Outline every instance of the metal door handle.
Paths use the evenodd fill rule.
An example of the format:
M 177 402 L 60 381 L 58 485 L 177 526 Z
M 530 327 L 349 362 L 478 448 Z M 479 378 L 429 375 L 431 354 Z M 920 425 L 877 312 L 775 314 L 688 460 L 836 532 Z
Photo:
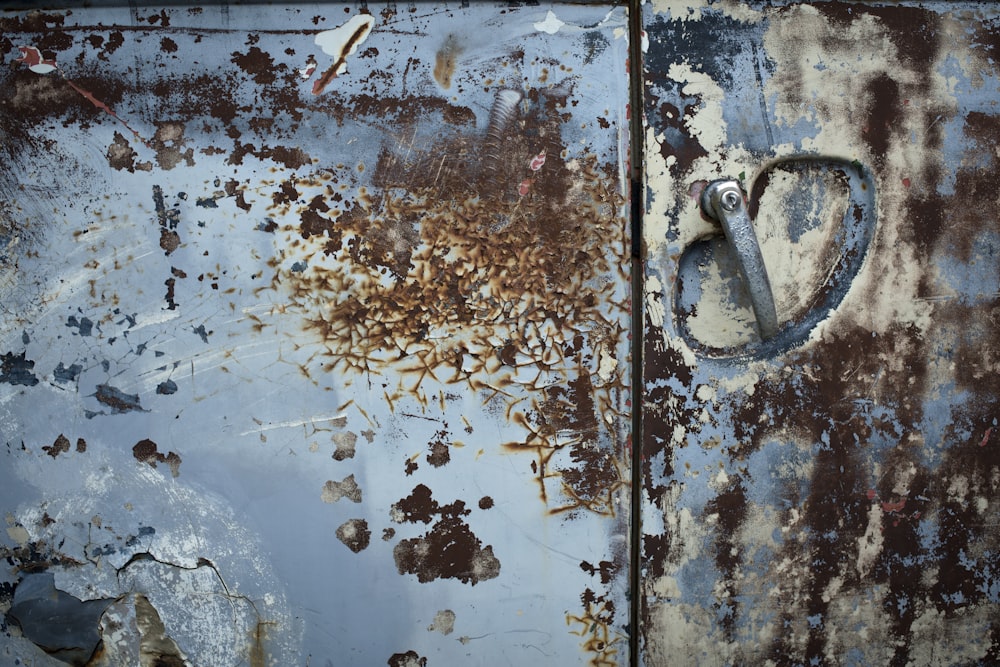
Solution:
M 710 183 L 702 192 L 700 203 L 705 214 L 721 223 L 726 238 L 736 257 L 739 272 L 748 290 L 761 339 L 766 340 L 774 336 L 779 327 L 773 293 L 756 234 L 753 228 L 742 189 L 736 180 L 718 180 Z

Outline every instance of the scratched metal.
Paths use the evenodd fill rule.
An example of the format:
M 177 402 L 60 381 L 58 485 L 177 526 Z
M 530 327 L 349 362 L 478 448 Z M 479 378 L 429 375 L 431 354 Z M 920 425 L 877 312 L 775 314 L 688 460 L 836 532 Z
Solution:
M 399 4 L 93 8 L 0 14 L 0 152 L 0 436 L 0 663 L 30 665 L 373 665 L 624 664 L 627 660 L 630 430 L 627 20 L 624 8 L 554 4 Z
M 646 162 L 641 572 L 641 652 L 644 665 L 982 665 L 1000 662 L 1000 351 L 1000 220 L 996 190 L 1000 136 L 1000 10 L 992 3 L 665 2 L 645 4 L 644 94 Z M 747 191 L 783 328 L 771 348 L 760 347 L 752 312 L 721 232 L 699 213 L 698 194 L 706 181 L 739 178 Z M 864 176 L 871 184 L 852 188 L 849 179 Z

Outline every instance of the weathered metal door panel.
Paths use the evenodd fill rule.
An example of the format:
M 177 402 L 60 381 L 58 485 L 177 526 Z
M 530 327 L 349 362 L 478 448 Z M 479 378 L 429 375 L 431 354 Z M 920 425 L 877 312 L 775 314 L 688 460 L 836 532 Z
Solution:
M 997 437 L 1000 288 L 1000 225 L 995 211 L 999 129 L 998 12 L 993 3 L 667 2 L 645 4 L 643 22 L 649 44 L 644 63 L 646 163 L 641 573 L 641 653 L 643 665 L 776 664 L 934 665 L 995 664 L 1000 660 L 1000 444 Z M 778 331 L 765 341 L 738 265 L 746 252 L 727 242 L 714 218 L 725 218 L 725 207 L 751 216 L 777 310 Z M 702 189 L 720 179 L 735 179 L 746 193 L 701 213 Z
M 211 665 L 624 664 L 628 650 L 629 234 L 626 226 L 628 41 L 625 8 L 570 5 L 388 3 L 381 5 L 319 5 L 93 8 L 3 14 L 0 107 L 3 158 L 0 230 L 0 503 L 6 522 L 0 537 L 3 664 Z

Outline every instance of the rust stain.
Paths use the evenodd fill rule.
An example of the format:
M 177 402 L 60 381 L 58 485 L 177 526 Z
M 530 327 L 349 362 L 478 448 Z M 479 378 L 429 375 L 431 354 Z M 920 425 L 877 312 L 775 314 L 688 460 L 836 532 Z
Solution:
M 197 155 L 228 155 L 231 166 L 256 158 L 292 169 L 313 166 L 318 172 L 304 177 L 279 175 L 255 192 L 250 183 L 219 178 L 217 194 L 200 200 L 197 205 L 229 204 L 256 215 L 269 208 L 258 229 L 272 234 L 285 254 L 274 260 L 271 289 L 291 298 L 280 310 L 295 316 L 320 345 L 320 352 L 299 368 L 309 378 L 334 371 L 353 383 L 384 375 L 402 380 L 384 386 L 387 402 L 414 395 L 429 411 L 473 393 L 488 412 L 525 429 L 525 437 L 501 449 L 535 454 L 531 467 L 546 502 L 557 488 L 571 503 L 551 508 L 569 518 L 578 510 L 616 517 L 612 496 L 623 488 L 613 423 L 629 419 L 621 409 L 626 359 L 608 378 L 595 372 L 602 350 L 621 350 L 630 305 L 610 300 L 615 282 L 628 275 L 619 165 L 579 151 L 561 136 L 572 100 L 573 79 L 555 82 L 544 91 L 528 91 L 491 123 L 488 138 L 475 133 L 475 112 L 428 95 L 389 99 L 363 94 L 326 112 L 338 123 L 348 114 L 391 121 L 397 128 L 376 162 L 350 169 L 316 164 L 305 149 L 265 143 L 270 133 L 292 132 L 306 110 L 294 87 L 300 75 L 255 46 L 252 35 L 247 48 L 231 53 L 231 82 L 200 75 L 163 80 L 150 92 L 163 106 L 161 120 L 147 145 L 153 156 L 132 145 L 127 133 L 115 132 L 106 155 L 111 170 L 136 172 L 194 167 Z M 392 507 L 406 522 L 427 524 L 425 534 L 395 544 L 396 569 L 425 582 L 448 577 L 471 585 L 500 576 L 500 559 L 474 534 L 465 501 L 440 506 L 424 486 Z M 113 114 L 122 95 L 138 93 L 127 81 L 112 84 L 105 73 L 71 88 L 25 74 L 14 79 L 22 111 L 46 95 L 58 96 L 46 115 L 63 112 L 78 94 L 91 101 L 90 118 Z M 200 232 L 181 225 L 182 193 L 166 193 L 167 180 L 152 189 L 160 249 L 175 262 L 186 255 L 181 246 Z M 437 55 L 432 76 L 443 89 L 452 87 L 460 51 L 456 38 L 448 37 Z M 457 446 L 446 427 L 433 435 L 419 456 L 434 468 L 448 465 Z M 312 91 L 323 93 L 371 28 L 357 26 Z M 145 438 L 133 447 L 133 458 L 154 468 L 164 462 L 176 478 L 181 460 L 175 452 L 159 453 L 157 443 Z M 336 537 L 356 554 L 369 546 L 370 532 L 365 519 L 350 519 L 337 528 Z M 432 144 L 412 143 L 420 114 L 443 118 L 448 136 Z M 139 398 L 109 386 L 95 396 L 115 413 L 141 409 Z M 361 501 L 361 491 L 353 477 L 325 483 L 321 499 Z M 220 129 L 233 145 L 198 147 L 187 135 L 198 131 L 194 117 L 205 117 L 205 131 Z M 121 32 L 111 31 L 85 39 L 104 61 L 125 43 Z M 254 84 L 261 93 L 258 107 L 239 108 L 227 88 L 240 83 Z M 332 437 L 334 461 L 355 457 L 357 435 L 343 432 Z M 175 310 L 185 272 L 173 267 L 165 282 L 165 309 Z M 260 623 L 250 638 L 249 664 L 264 665 L 266 630 Z M 389 665 L 424 665 L 427 660 L 412 651 L 392 656 Z M 287 112 L 294 120 L 290 132 L 260 110 Z M 184 55 L 177 42 L 165 37 L 158 41 L 161 54 Z M 61 435 L 45 453 L 54 458 L 69 450 L 69 440 Z M 168 646 L 158 654 L 164 667 L 179 659 Z M 157 394 L 175 394 L 178 385 L 170 380 L 157 385 Z M 150 25 L 170 25 L 167 11 L 146 18 Z M 218 276 L 206 271 L 196 278 L 218 290 Z M 487 495 L 478 500 L 479 510 L 493 509 L 495 500 Z M 362 171 L 374 188 L 357 187 Z M 256 331 L 264 330 L 266 318 L 254 316 Z M 386 528 L 382 539 L 395 540 L 395 528 Z M 455 391 L 443 392 L 430 384 L 454 385 Z M 46 35 L 43 48 L 51 49 L 57 37 Z M 190 326 L 206 343 L 209 331 Z M 263 200 L 253 197 L 273 185 Z M 375 431 L 361 432 L 371 444 Z
M 461 48 L 455 35 L 449 35 L 436 53 L 433 74 L 435 80 L 442 88 L 448 90 L 451 86 L 453 77 L 457 66 L 458 58 L 461 54 Z
M 109 106 L 97 98 L 89 90 L 85 89 L 70 79 L 58 65 L 54 59 L 44 57 L 39 49 L 34 46 L 18 46 L 21 55 L 14 62 L 24 63 L 32 72 L 43 75 L 52 72 L 56 72 L 66 84 L 100 110 L 113 118 L 131 132 L 134 137 L 145 145 L 151 145 L 123 119 L 116 114 Z
M 530 432 L 526 440 L 507 444 L 506 450 L 534 452 L 541 496 L 546 500 L 545 481 L 563 473 L 546 465 L 555 451 L 572 446 L 575 473 L 563 482 L 573 501 L 559 511 L 586 510 L 614 516 L 613 495 L 625 486 L 615 451 L 602 444 L 609 419 L 627 417 L 618 406 L 626 390 L 622 363 L 605 379 L 594 373 L 594 350 L 616 350 L 626 333 L 627 304 L 608 302 L 608 276 L 624 276 L 625 231 L 619 209 L 623 202 L 612 165 L 601 165 L 592 154 L 569 160 L 560 136 L 565 96 L 530 92 L 527 110 L 518 122 L 528 131 L 513 132 L 513 121 L 497 122 L 487 137 L 458 133 L 434 146 L 405 145 L 405 156 L 390 145 L 382 151 L 372 179 L 379 191 L 360 188 L 352 196 L 336 185 L 354 178 L 346 167 L 325 175 L 281 181 L 272 194 L 268 216 L 298 216 L 299 224 L 280 229 L 287 241 L 285 261 L 277 265 L 272 287 L 290 299 L 284 312 L 297 312 L 322 344 L 322 371 L 367 377 L 391 372 L 402 379 L 384 392 L 391 407 L 397 396 L 412 395 L 429 407 L 424 381 L 463 386 L 479 394 L 484 405 L 498 400 L 506 417 Z M 516 195 L 524 173 L 534 174 L 530 194 Z M 495 154 L 476 150 L 485 144 L 498 146 Z M 384 108 L 391 113 L 401 103 L 387 100 Z
M 391 667 L 426 667 L 427 663 L 427 659 L 418 655 L 414 650 L 410 650 L 403 653 L 398 653 L 394 654 L 388 659 L 387 664 Z
M 447 432 L 442 430 L 435 433 L 434 437 L 428 444 L 430 451 L 426 458 L 427 462 L 434 467 L 441 467 L 450 462 L 450 447 L 451 445 L 450 438 Z
M 615 667 L 619 664 L 618 657 L 619 651 L 627 648 L 627 638 L 612 629 L 615 612 L 613 601 L 597 596 L 589 587 L 581 596 L 585 611 L 580 615 L 567 614 L 566 619 L 567 625 L 574 628 L 570 632 L 582 638 L 582 650 L 591 655 L 587 663 L 592 667 Z
M 499 576 L 501 564 L 494 554 L 492 545 L 483 546 L 462 518 L 471 512 L 460 499 L 442 507 L 433 498 L 429 488 L 421 484 L 414 488 L 410 496 L 402 499 L 393 505 L 390 513 L 393 520 L 399 523 L 430 523 L 438 517 L 428 532 L 419 538 L 403 539 L 394 547 L 393 554 L 399 574 L 415 574 L 422 584 L 441 578 L 451 578 L 473 585 Z
M 350 519 L 336 528 L 336 536 L 342 543 L 355 553 L 359 553 L 368 547 L 370 543 L 371 532 L 366 521 L 362 519 Z
M 48 446 L 43 446 L 42 448 L 47 454 L 53 458 L 57 458 L 60 453 L 69 451 L 70 445 L 70 441 L 61 433 L 56 439 L 52 445 Z
M 159 453 L 157 444 L 151 440 L 144 439 L 135 444 L 132 450 L 134 458 L 141 463 L 147 463 L 151 468 L 156 468 L 157 463 L 167 464 L 171 471 L 172 476 L 176 478 L 179 474 L 179 467 L 182 461 L 180 457 L 177 453 L 172 451 L 167 454 Z

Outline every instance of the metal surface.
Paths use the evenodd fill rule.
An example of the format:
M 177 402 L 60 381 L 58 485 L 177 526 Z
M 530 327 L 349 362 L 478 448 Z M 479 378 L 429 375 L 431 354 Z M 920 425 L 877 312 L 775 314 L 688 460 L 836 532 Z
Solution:
M 29 665 L 376 665 L 625 664 L 628 653 L 630 363 L 627 20 L 624 7 L 495 3 L 145 7 L 123 6 L 0 14 L 0 144 L 5 166 L 0 177 L 0 507 L 6 523 L 0 534 L 0 663 Z
M 773 337 L 777 332 L 779 327 L 772 291 L 756 234 L 744 203 L 744 195 L 738 182 L 733 180 L 717 180 L 707 185 L 701 195 L 701 208 L 706 215 L 720 222 L 726 238 L 736 258 L 737 265 L 751 301 L 761 339 L 766 340 Z
M 127 7 L 104 1 L 0 14 L 0 152 L 0 509 L 0 663 L 19 665 L 467 665 L 992 664 L 1000 662 L 1000 357 L 1000 225 L 993 209 L 1000 131 L 1000 10 L 986 2 L 655 1 L 626 8 L 591 4 L 419 3 Z M 777 334 L 762 337 L 734 252 L 699 206 L 707 184 L 734 179 L 742 193 L 731 204 L 751 221 L 775 302 Z M 627 216 L 628 178 L 642 173 L 641 202 Z M 641 310 L 633 314 L 629 278 L 642 289 Z M 632 459 L 630 429 L 638 424 L 642 456 Z M 641 276 L 630 276 L 629 248 L 641 258 Z M 644 110 L 629 132 L 629 103 Z M 642 218 L 641 240 L 628 232 Z
M 643 665 L 980 665 L 1000 663 L 1000 442 L 996 430 L 1000 397 L 1000 223 L 983 199 L 994 200 L 1000 138 L 1000 16 L 996 4 L 983 2 L 687 2 L 660 0 L 643 5 L 643 27 L 649 43 L 644 62 L 645 164 L 642 486 L 640 660 Z M 706 183 L 733 176 L 750 184 L 750 208 L 781 321 L 794 323 L 766 345 L 755 336 L 755 319 L 725 243 L 702 241 L 717 234 L 701 214 L 698 196 Z

